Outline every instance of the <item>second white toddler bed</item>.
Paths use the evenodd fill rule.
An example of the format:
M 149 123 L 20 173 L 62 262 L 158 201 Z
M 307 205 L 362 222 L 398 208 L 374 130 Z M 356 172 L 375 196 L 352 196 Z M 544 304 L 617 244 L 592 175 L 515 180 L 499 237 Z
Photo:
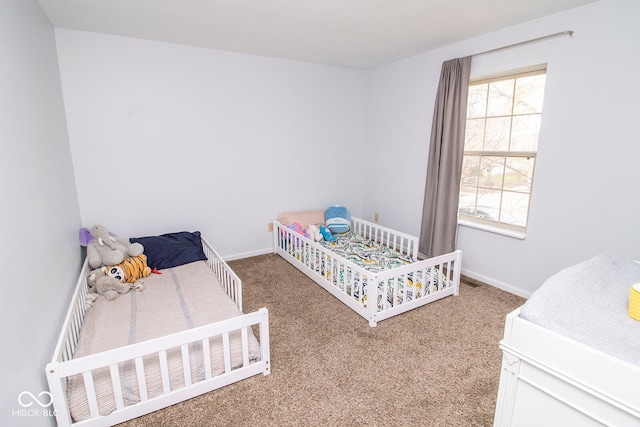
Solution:
M 191 262 L 162 270 L 145 279 L 143 291 L 124 294 L 111 301 L 100 298 L 88 309 L 85 304 L 87 289 L 86 279 L 89 269 L 85 261 L 70 308 L 53 357 L 46 370 L 58 425 L 112 425 L 159 409 L 257 374 L 268 375 L 270 371 L 268 316 L 266 308 L 246 315 L 242 313 L 241 281 L 210 245 L 197 232 L 197 242 L 205 250 Z M 252 327 L 259 329 L 259 342 L 253 332 Z
M 322 240 L 317 242 L 300 233 L 299 228 L 322 221 L 321 211 L 284 213 L 274 223 L 274 252 L 280 255 L 345 304 L 369 321 L 370 326 L 376 326 L 377 322 L 405 312 L 451 295 L 458 295 L 461 267 L 461 250 L 429 259 L 418 260 L 418 238 L 380 225 L 352 217 L 350 232 L 334 235 L 335 241 Z M 296 224 L 294 228 L 285 224 Z

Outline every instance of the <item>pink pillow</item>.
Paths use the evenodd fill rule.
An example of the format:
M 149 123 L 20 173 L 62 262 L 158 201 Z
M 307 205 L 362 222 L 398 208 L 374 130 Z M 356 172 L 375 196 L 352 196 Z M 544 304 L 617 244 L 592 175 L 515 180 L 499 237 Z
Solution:
M 279 223 L 286 225 L 298 222 L 303 228 L 305 228 L 312 224 L 319 225 L 325 225 L 324 216 L 324 210 L 309 210 L 307 211 L 289 212 L 281 214 L 278 218 Z

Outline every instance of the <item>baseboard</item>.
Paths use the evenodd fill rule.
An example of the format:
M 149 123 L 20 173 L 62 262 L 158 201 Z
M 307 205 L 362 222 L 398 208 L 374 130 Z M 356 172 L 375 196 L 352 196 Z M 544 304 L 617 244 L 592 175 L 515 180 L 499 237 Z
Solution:
M 525 291 L 521 289 L 505 283 L 472 271 L 462 268 L 462 274 L 471 278 L 482 282 L 495 287 L 502 290 L 527 299 L 531 296 L 531 293 Z
M 239 259 L 249 258 L 250 257 L 268 254 L 274 252 L 272 247 L 268 248 L 266 248 L 258 250 L 247 252 L 231 255 L 222 258 L 226 261 L 231 261 Z

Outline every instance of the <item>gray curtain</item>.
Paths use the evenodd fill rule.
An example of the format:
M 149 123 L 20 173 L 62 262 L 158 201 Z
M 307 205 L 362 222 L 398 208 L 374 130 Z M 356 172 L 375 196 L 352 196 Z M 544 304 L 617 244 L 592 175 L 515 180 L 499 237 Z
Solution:
M 437 256 L 455 250 L 460 182 L 464 144 L 465 124 L 471 60 L 471 56 L 447 61 L 442 64 L 440 80 L 436 97 L 429 154 L 419 250 L 423 254 L 429 257 Z

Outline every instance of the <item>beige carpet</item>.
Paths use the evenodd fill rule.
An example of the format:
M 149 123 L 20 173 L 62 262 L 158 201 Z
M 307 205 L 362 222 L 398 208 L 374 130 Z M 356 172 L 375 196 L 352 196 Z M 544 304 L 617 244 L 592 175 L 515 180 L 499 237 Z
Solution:
M 375 328 L 280 257 L 271 254 L 229 262 L 243 281 L 244 312 L 250 312 L 264 306 L 270 310 L 272 373 L 268 376 L 256 376 L 123 424 L 127 426 L 463 426 L 492 426 L 501 361 L 498 343 L 502 336 L 505 315 L 523 303 L 524 299 L 487 285 L 471 286 L 462 283 L 459 296 L 452 296 L 379 323 Z

